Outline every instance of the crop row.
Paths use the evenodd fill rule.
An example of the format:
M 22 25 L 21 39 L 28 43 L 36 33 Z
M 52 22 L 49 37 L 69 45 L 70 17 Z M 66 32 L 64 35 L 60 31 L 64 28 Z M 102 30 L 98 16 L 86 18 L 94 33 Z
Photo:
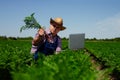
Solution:
M 120 42 L 86 42 L 86 45 L 85 45 L 88 50 L 98 58 L 105 63 L 105 66 L 108 66 L 113 69 L 111 70 L 115 70 L 114 69 L 120 72 Z

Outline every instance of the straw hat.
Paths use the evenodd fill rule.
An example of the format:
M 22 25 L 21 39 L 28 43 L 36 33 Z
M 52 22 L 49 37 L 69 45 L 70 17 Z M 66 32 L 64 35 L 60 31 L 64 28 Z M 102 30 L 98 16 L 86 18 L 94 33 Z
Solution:
M 61 30 L 63 30 L 67 28 L 63 26 L 63 19 L 59 17 L 57 18 L 53 18 L 55 19 L 50 18 L 50 23 L 53 24 L 54 23 L 58 25 L 59 28 L 60 26 Z

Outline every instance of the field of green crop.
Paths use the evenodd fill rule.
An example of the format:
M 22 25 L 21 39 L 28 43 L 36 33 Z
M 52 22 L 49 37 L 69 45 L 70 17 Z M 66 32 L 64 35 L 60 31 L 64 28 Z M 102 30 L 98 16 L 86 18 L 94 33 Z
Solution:
M 105 64 L 103 65 L 109 67 L 110 70 L 109 73 L 112 73 L 110 72 L 114 73 L 114 76 L 118 76 L 116 77 L 120 79 L 120 75 L 119 77 L 120 73 L 120 60 L 119 62 L 120 58 L 120 42 L 114 42 L 108 41 L 110 42 L 86 42 L 86 48 L 94 55 L 100 60 L 101 60 L 102 64 Z
M 82 50 L 72 51 L 74 50 L 69 50 L 67 44 L 68 46 L 68 42 L 67 41 L 63 41 L 62 46 L 63 51 L 59 54 L 55 55 L 46 56 L 42 54 L 39 54 L 39 58 L 37 62 L 34 62 L 33 57 L 34 56 L 30 54 L 31 45 L 31 41 L 23 40 L 0 40 L 0 80 L 98 80 L 99 78 L 99 72 L 93 68 L 91 61 L 91 59 L 89 55 L 85 54 L 86 53 L 84 49 Z M 112 69 L 117 69 L 119 72 L 120 68 L 119 56 L 120 50 L 120 42 L 86 42 L 85 45 L 85 47 L 93 53 L 99 58 L 104 61 L 106 61 L 106 65 L 108 65 L 112 67 Z M 106 78 L 105 80 L 107 80 Z

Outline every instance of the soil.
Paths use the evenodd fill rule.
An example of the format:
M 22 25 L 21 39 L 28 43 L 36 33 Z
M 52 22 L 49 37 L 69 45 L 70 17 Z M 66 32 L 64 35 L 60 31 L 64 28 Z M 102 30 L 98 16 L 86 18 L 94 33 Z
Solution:
M 98 58 L 92 53 L 87 49 L 85 47 L 85 50 L 86 54 L 90 55 L 91 59 L 91 62 L 93 66 L 98 72 L 98 79 L 96 80 L 107 80 L 105 79 L 110 80 L 120 80 L 120 72 L 117 70 L 115 69 L 111 71 L 113 72 L 109 73 L 108 69 L 112 67 L 108 66 L 105 65 L 106 62 L 101 60 Z

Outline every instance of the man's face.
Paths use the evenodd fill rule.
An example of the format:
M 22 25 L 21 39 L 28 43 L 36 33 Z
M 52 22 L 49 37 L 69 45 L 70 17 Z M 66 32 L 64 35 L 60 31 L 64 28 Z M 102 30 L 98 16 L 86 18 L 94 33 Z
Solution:
M 52 23 L 51 25 L 50 23 L 50 28 L 51 34 L 52 32 L 55 36 L 61 29 L 57 24 Z

